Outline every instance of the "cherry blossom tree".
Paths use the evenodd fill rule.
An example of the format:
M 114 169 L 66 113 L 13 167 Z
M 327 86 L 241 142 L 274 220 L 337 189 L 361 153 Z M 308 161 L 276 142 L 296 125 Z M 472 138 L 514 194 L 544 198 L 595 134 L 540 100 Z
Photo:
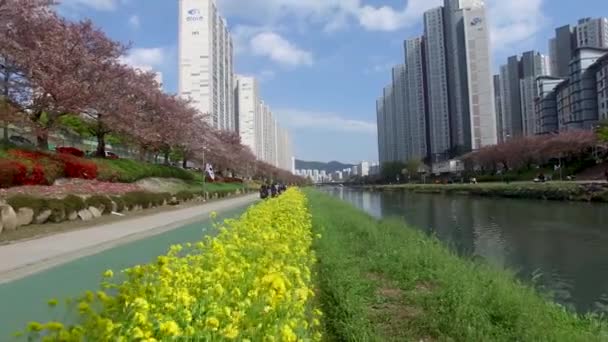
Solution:
M 109 39 L 89 21 L 73 22 L 60 18 L 53 11 L 42 15 L 13 19 L 14 29 L 10 30 L 4 38 L 6 45 L 2 47 L 1 54 L 15 63 L 16 67 L 21 71 L 22 77 L 29 85 L 11 101 L 19 105 L 28 116 L 32 124 L 37 130 L 37 137 L 39 148 L 48 149 L 48 131 L 56 126 L 59 117 L 72 113 L 79 113 L 87 109 L 96 94 L 92 89 L 98 81 L 99 67 L 116 60 L 125 50 L 124 46 Z

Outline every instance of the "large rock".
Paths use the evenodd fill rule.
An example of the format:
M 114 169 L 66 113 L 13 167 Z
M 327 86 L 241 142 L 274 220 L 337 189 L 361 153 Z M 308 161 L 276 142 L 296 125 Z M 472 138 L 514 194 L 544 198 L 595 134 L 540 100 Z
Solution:
M 33 209 L 29 208 L 20 208 L 17 212 L 17 223 L 18 227 L 26 226 L 32 224 L 32 223 L 34 219 L 34 213 Z
M 47 209 L 39 213 L 36 217 L 34 221 L 37 224 L 43 224 L 47 222 L 52 213 L 52 211 Z
M 88 209 L 94 218 L 100 218 L 102 215 L 102 211 L 99 209 L 95 207 L 89 207 Z
M 0 208 L 0 218 L 2 222 L 2 226 L 4 231 L 13 231 L 17 229 L 17 223 L 18 223 L 16 214 L 12 207 L 8 205 L 1 205 Z
M 55 223 L 60 223 L 65 221 L 67 216 L 65 210 L 61 209 L 63 210 L 57 210 L 53 211 L 52 216 L 51 214 L 50 220 Z
M 79 217 L 78 212 L 73 212 L 68 215 L 68 220 L 73 221 L 77 220 Z
M 89 221 L 93 219 L 93 216 L 91 212 L 87 209 L 83 209 L 78 212 L 78 217 L 83 221 Z

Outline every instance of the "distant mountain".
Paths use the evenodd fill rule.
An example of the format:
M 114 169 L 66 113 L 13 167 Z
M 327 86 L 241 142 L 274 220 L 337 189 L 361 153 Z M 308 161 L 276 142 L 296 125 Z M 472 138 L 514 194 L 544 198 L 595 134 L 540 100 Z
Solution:
M 312 161 L 304 161 L 296 159 L 295 164 L 295 168 L 298 170 L 304 169 L 305 170 L 309 169 L 314 170 L 320 170 L 318 171 L 325 170 L 328 174 L 336 171 L 341 171 L 346 168 L 349 168 L 355 165 L 351 164 L 346 164 L 336 161 L 332 161 L 328 163 Z

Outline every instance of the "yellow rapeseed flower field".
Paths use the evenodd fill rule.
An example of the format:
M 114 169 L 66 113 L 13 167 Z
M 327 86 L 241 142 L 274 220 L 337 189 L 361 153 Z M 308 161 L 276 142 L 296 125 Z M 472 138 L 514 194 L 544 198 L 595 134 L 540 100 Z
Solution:
M 76 305 L 79 319 L 73 325 L 54 322 L 44 324 L 33 322 L 29 324 L 27 333 L 32 340 L 53 341 L 162 341 L 167 340 L 194 341 L 317 341 L 322 339 L 319 324 L 322 314 L 313 304 L 314 293 L 311 270 L 316 260 L 311 247 L 313 240 L 311 218 L 307 208 L 306 197 L 297 189 L 290 189 L 282 196 L 253 206 L 238 220 L 226 220 L 221 226 L 219 235 L 194 244 L 172 246 L 167 255 L 158 257 L 155 263 L 135 266 L 122 272 L 122 276 L 115 276 L 112 270 L 105 271 L 101 290 L 96 293 L 87 292 Z

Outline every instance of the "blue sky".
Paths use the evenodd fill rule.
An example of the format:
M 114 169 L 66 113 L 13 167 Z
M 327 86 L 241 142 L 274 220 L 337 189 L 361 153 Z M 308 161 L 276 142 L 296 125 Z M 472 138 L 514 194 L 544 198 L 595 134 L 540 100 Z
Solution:
M 390 78 L 390 67 L 403 61 L 402 40 L 422 34 L 421 13 L 440 4 L 440 0 L 216 0 L 233 33 L 237 50 L 235 57 L 237 73 L 257 76 L 261 82 L 261 96 L 271 106 L 281 125 L 289 128 L 297 159 L 354 162 L 364 160 L 377 161 L 375 101 Z M 71 19 L 89 17 L 112 38 L 133 44 L 126 60 L 133 64 L 149 66 L 164 73 L 165 91 L 177 92 L 177 0 L 62 0 L 60 12 Z M 547 53 L 547 42 L 556 26 L 575 23 L 581 17 L 608 16 L 608 0 L 486 0 L 493 29 L 493 50 L 495 70 L 508 56 L 532 49 Z

